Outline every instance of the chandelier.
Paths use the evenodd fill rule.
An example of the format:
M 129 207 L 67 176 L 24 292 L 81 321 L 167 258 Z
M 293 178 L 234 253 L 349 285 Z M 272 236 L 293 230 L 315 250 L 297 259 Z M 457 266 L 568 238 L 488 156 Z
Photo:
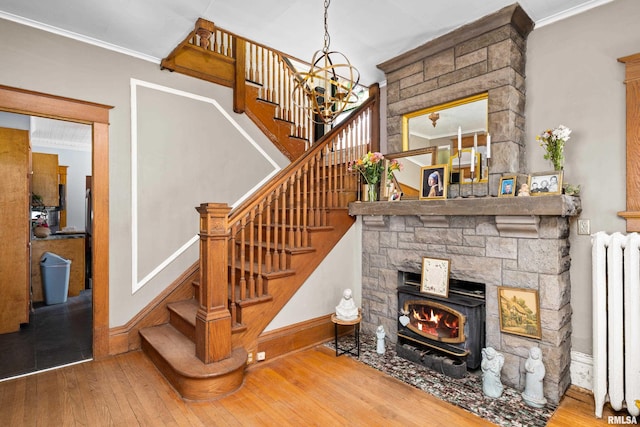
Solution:
M 322 49 L 315 52 L 311 61 L 309 72 L 299 72 L 295 74 L 295 80 L 294 91 L 302 91 L 307 101 L 301 107 L 305 109 L 316 124 L 331 124 L 348 106 L 357 104 L 358 97 L 354 90 L 358 84 L 360 76 L 357 70 L 342 53 L 329 50 L 330 42 L 327 20 L 330 0 L 324 0 L 324 45 Z

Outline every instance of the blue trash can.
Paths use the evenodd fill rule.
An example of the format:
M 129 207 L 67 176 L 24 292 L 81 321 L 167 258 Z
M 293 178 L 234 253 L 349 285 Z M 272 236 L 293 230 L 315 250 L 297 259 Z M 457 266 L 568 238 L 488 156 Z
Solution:
M 70 269 L 71 261 L 51 252 L 46 252 L 41 256 L 40 264 L 45 304 L 49 305 L 65 303 L 67 299 L 69 284 Z

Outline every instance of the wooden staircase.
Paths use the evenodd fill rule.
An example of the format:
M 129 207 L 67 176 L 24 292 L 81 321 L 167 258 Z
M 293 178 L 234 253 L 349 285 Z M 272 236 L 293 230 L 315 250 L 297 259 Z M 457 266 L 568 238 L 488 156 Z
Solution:
M 249 352 L 255 355 L 259 336 L 353 224 L 354 219 L 348 215 L 348 203 L 354 201 L 359 181 L 356 173 L 349 171 L 350 164 L 378 146 L 379 104 L 377 86 L 371 89 L 369 98 L 345 120 L 318 141 L 312 141 L 311 123 L 297 106 L 289 92 L 292 75 L 280 53 L 247 41 L 200 19 L 191 35 L 162 63 L 163 67 L 234 88 L 234 110 L 246 113 L 293 162 L 234 211 L 227 204 L 208 203 L 196 208 L 200 214 L 200 257 L 199 280 L 193 284 L 193 298 L 168 304 L 169 322 L 140 330 L 142 348 L 184 399 L 206 400 L 233 392 L 242 385 Z

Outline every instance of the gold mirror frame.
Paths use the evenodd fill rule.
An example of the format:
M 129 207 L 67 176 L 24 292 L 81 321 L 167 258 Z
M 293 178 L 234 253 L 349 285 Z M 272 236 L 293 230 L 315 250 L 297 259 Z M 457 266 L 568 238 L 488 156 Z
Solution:
M 403 115 L 402 120 L 402 152 L 405 158 L 411 158 L 412 153 L 429 148 L 436 150 L 437 163 L 447 163 L 451 165 L 450 173 L 460 176 L 459 172 L 464 174 L 463 184 L 470 183 L 469 171 L 465 170 L 459 171 L 456 163 L 458 148 L 458 127 L 462 132 L 461 143 L 463 151 L 474 146 L 474 139 L 477 140 L 477 151 L 480 155 L 479 167 L 473 182 L 486 182 L 488 178 L 487 148 L 486 143 L 488 132 L 488 92 L 479 94 L 423 109 Z M 433 145 L 424 144 L 426 146 L 417 148 L 410 145 L 411 124 L 416 123 L 415 118 L 420 118 L 422 135 L 433 135 Z M 428 132 L 425 127 L 438 129 L 438 132 Z M 467 119 L 463 118 L 469 113 L 473 116 Z
M 398 160 L 402 165 L 402 170 L 392 171 L 395 188 L 401 193 L 401 199 L 419 199 L 420 187 L 421 171 L 423 167 L 433 165 L 437 163 L 437 147 L 427 147 L 427 148 L 388 154 L 385 155 L 385 170 L 387 170 L 388 164 L 391 160 Z M 383 174 L 382 188 L 386 188 L 387 180 L 386 174 Z

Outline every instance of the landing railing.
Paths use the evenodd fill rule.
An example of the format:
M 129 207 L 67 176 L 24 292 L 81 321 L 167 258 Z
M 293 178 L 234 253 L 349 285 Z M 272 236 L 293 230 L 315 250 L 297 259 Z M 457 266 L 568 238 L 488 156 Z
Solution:
M 226 330 L 229 314 L 234 325 L 238 320 L 238 307 L 268 297 L 268 291 L 264 278 L 287 274 L 290 268 L 288 254 L 308 249 L 312 229 L 329 226 L 329 211 L 338 208 L 347 208 L 349 202 L 355 200 L 359 182 L 357 174 L 349 170 L 349 165 L 369 151 L 379 149 L 379 90 L 375 85 L 370 90 L 370 97 L 329 133 L 323 137 L 302 156 L 292 163 L 242 204 L 227 215 L 228 206 L 218 204 L 204 204 L 199 208 L 201 229 L 200 288 L 200 306 L 197 317 L 197 325 L 201 325 L 201 338 L 196 339 L 197 354 L 204 362 L 220 360 L 220 347 L 229 352 L 231 348 L 212 343 L 213 337 Z
M 279 51 L 247 39 L 216 26 L 212 23 L 199 18 L 194 30 L 185 42 L 194 47 L 201 48 L 236 62 L 234 103 L 236 112 L 244 112 L 244 96 L 245 91 L 242 87 L 247 81 L 258 86 L 260 98 L 278 106 L 275 118 L 291 123 L 291 136 L 307 141 L 306 151 L 314 142 L 314 122 L 307 112 L 310 104 L 302 89 L 295 84 L 295 78 L 296 68 L 308 70 L 310 64 Z

